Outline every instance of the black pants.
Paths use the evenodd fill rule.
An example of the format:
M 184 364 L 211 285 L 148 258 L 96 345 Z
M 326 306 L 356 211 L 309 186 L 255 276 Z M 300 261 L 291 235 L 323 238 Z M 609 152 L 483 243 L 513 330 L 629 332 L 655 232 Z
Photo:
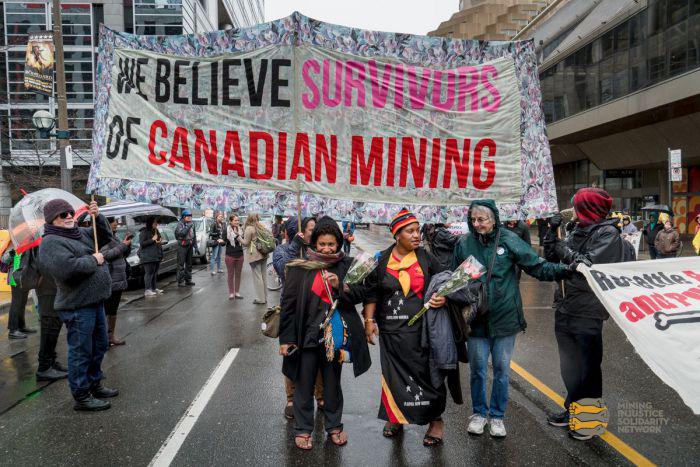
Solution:
M 18 287 L 13 286 L 11 289 L 11 302 L 8 320 L 8 331 L 14 331 L 26 328 L 25 317 L 25 309 L 27 304 L 29 291 L 21 289 Z
M 122 294 L 121 290 L 116 291 L 112 291 L 112 294 L 106 299 L 104 303 L 105 313 L 106 316 L 116 316 L 119 306 Z
M 155 291 L 157 287 L 156 286 L 157 278 L 160 262 L 149 262 L 143 264 L 144 272 L 144 280 L 145 290 Z
M 343 397 L 341 385 L 341 376 L 342 364 L 337 362 L 328 362 L 322 347 L 301 350 L 297 379 L 294 381 L 295 385 L 293 400 L 295 427 L 295 434 L 311 434 L 314 427 L 314 390 L 317 374 L 320 368 L 323 383 L 323 390 L 325 429 L 329 433 L 333 430 L 342 429 L 342 423 Z
M 657 259 L 659 255 L 654 245 L 648 245 L 649 249 L 650 259 L 654 260 Z
M 38 297 L 38 303 L 40 318 L 40 345 L 38 358 L 39 364 L 38 371 L 46 371 L 52 366 L 56 358 L 56 347 L 62 325 L 58 312 L 54 308 L 55 295 L 43 295 Z
M 601 365 L 603 354 L 602 331 L 603 321 L 598 319 L 574 317 L 560 313 L 555 314 L 555 334 L 559 350 L 561 375 L 567 390 L 567 395 L 564 406 L 568 409 L 570 403 L 586 398 L 602 398 L 602 376 Z
M 192 276 L 191 272 L 192 268 L 192 262 L 193 250 L 191 246 L 178 246 L 177 255 L 177 279 L 178 283 L 187 283 L 192 281 Z

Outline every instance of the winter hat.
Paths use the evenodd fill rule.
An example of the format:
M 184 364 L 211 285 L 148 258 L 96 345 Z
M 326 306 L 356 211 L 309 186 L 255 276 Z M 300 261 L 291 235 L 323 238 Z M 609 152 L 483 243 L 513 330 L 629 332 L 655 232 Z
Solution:
M 45 204 L 43 209 L 44 219 L 47 224 L 49 224 L 57 217 L 61 214 L 65 212 L 71 211 L 75 213 L 74 207 L 64 199 L 55 199 L 50 201 Z
M 192 216 L 192 214 L 190 210 L 186 209 L 182 211 L 182 218 L 184 219 L 185 217 Z
M 418 223 L 416 216 L 405 208 L 403 208 L 395 215 L 390 224 L 390 230 L 394 238 L 398 232 L 404 227 L 410 224 L 414 223 Z
M 612 206 L 612 198 L 605 190 L 598 188 L 581 188 L 574 196 L 573 203 L 576 214 L 579 220 L 579 224 L 583 227 L 595 224 L 605 219 L 609 213 Z

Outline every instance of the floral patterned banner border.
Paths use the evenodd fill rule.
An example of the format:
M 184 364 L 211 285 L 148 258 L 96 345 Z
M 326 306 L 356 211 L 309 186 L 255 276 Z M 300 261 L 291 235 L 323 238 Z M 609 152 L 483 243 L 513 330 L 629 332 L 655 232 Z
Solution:
M 511 42 L 466 40 L 372 31 L 320 22 L 296 12 L 288 17 L 246 28 L 176 36 L 143 36 L 114 31 L 101 24 L 97 73 L 97 88 L 93 140 L 93 160 L 86 192 L 114 198 L 158 203 L 163 205 L 217 210 L 289 215 L 297 213 L 297 194 L 288 192 L 263 192 L 206 185 L 181 185 L 99 177 L 100 159 L 106 139 L 107 121 L 110 87 L 109 71 L 112 67 L 113 53 L 116 48 L 144 50 L 173 55 L 192 56 L 211 56 L 225 53 L 249 51 L 272 45 L 310 44 L 344 53 L 367 57 L 392 57 L 417 66 L 450 68 L 480 63 L 502 57 L 513 57 L 520 86 L 521 114 L 521 162 L 523 193 L 520 203 L 503 203 L 498 206 L 503 219 L 548 217 L 558 210 L 549 143 L 546 136 L 534 47 L 532 40 Z M 339 219 L 361 222 L 388 223 L 399 208 L 408 207 L 424 222 L 467 221 L 468 206 L 453 207 L 416 205 L 405 206 L 388 203 L 364 203 L 333 199 L 302 192 L 300 198 L 302 215 L 327 214 Z

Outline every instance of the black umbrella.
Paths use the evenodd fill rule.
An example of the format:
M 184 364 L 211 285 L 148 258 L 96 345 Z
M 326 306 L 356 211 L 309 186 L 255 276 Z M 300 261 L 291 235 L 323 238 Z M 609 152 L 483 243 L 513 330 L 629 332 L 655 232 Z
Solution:
M 651 205 L 643 206 L 642 211 L 664 212 L 665 213 L 672 214 L 672 212 L 668 207 L 667 205 L 663 204 L 653 204 Z
M 115 201 L 100 207 L 100 213 L 107 217 L 131 216 L 137 222 L 144 222 L 147 217 L 152 216 L 158 217 L 161 220 L 177 220 L 177 216 L 169 209 L 156 204 L 144 203 L 125 201 Z

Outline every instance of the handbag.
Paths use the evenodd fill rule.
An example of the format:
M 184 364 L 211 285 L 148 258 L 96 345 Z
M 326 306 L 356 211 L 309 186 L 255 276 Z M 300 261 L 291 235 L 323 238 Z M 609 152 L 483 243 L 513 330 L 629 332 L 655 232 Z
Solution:
M 468 287 L 468 290 L 472 299 L 472 307 L 474 312 L 470 318 L 475 319 L 483 316 L 487 314 L 489 310 L 488 303 L 488 288 L 490 283 L 492 272 L 494 266 L 498 248 L 500 235 L 500 228 L 496 234 L 494 249 L 487 271 L 487 277 L 486 282 L 479 281 L 471 282 Z M 467 323 L 471 322 L 467 319 Z
M 280 322 L 281 306 L 275 306 L 275 307 L 268 309 L 267 312 L 263 315 L 261 325 L 261 331 L 264 336 L 272 338 L 279 338 L 279 332 Z

